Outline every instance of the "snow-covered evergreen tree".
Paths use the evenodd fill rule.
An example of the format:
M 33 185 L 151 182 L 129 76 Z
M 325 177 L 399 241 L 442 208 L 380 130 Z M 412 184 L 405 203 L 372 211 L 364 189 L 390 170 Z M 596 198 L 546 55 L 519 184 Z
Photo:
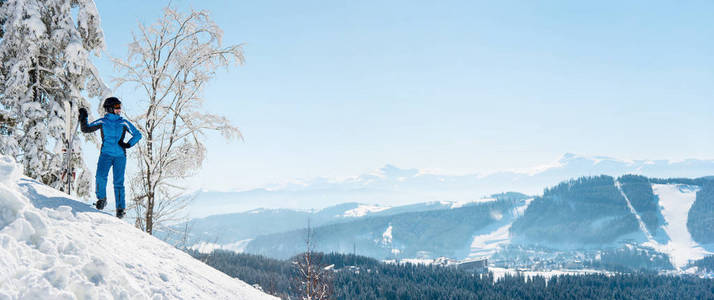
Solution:
M 109 92 L 101 81 L 95 68 L 89 59 L 89 54 L 93 52 L 98 55 L 104 47 L 104 39 L 99 15 L 93 0 L 6 0 L 0 7 L 0 19 L 2 23 L 2 38 L 0 42 L 0 115 L 5 120 L 12 120 L 2 124 L 5 133 L 0 140 L 0 152 L 14 157 L 23 164 L 26 175 L 56 188 L 62 188 L 64 141 L 67 137 L 64 131 L 66 117 L 75 122 L 77 107 L 89 107 L 88 97 L 102 96 Z M 80 195 L 85 195 L 90 191 L 92 176 L 85 164 L 82 155 L 80 141 L 75 139 L 73 147 L 75 155 L 73 159 L 78 176 L 72 191 Z M 63 101 L 70 101 L 74 108 L 70 116 L 65 115 Z

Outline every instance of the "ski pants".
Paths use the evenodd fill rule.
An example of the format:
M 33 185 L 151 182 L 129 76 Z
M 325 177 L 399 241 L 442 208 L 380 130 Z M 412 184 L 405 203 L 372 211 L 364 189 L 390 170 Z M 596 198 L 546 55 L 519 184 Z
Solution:
M 125 200 L 124 177 L 126 162 L 126 156 L 112 156 L 101 153 L 98 162 L 97 166 L 95 188 L 96 186 L 96 195 L 97 199 L 106 199 L 106 188 L 108 175 L 110 167 L 113 169 L 113 181 L 116 209 L 125 209 Z

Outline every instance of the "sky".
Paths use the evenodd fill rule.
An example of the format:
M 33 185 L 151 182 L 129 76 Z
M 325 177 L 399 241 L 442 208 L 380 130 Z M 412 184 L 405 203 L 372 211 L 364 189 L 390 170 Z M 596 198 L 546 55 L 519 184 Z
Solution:
M 625 1 L 405 1 L 171 1 L 180 10 L 206 9 L 224 32 L 223 45 L 243 44 L 247 63 L 219 71 L 205 91 L 205 111 L 224 115 L 242 130 L 244 141 L 226 141 L 214 133 L 206 136 L 208 156 L 199 175 L 189 180 L 190 187 L 218 190 L 245 189 L 294 180 L 318 177 L 339 178 L 367 173 L 388 163 L 404 168 L 430 169 L 447 174 L 466 174 L 536 166 L 553 162 L 566 152 L 629 159 L 713 159 L 714 138 L 711 119 L 714 106 L 714 2 Z M 96 1 L 107 43 L 105 54 L 93 60 L 107 83 L 116 75 L 108 57 L 125 57 L 133 31 L 158 19 L 167 1 L 126 1 Z M 129 89 L 117 89 L 114 93 L 123 100 L 126 113 L 138 112 L 131 106 L 144 96 Z

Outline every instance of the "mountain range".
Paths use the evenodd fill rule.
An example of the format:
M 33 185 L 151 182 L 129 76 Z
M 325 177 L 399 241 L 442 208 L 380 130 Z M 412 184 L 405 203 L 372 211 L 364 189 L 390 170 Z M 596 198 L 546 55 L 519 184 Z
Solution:
M 680 161 L 658 160 L 624 160 L 600 156 L 584 156 L 568 153 L 553 163 L 524 170 L 509 170 L 483 174 L 455 175 L 438 174 L 417 169 L 404 169 L 391 165 L 387 165 L 371 173 L 340 180 L 321 178 L 298 182 L 248 190 L 227 192 L 204 190 L 191 195 L 195 198 L 187 211 L 192 219 L 218 214 L 247 211 L 259 208 L 272 209 L 288 209 L 310 211 L 318 210 L 340 203 L 363 203 L 368 205 L 399 206 L 410 204 L 439 201 L 460 202 L 477 201 L 485 196 L 506 191 L 516 191 L 531 195 L 541 194 L 543 188 L 555 185 L 562 181 L 582 176 L 599 175 L 620 176 L 626 174 L 635 174 L 654 178 L 699 177 L 712 175 L 714 170 L 714 160 L 689 159 Z
M 383 259 L 432 259 L 444 256 L 459 259 L 489 259 L 492 265 L 500 267 L 538 269 L 580 268 L 641 269 L 670 270 L 694 272 L 691 263 L 714 253 L 714 222 L 710 217 L 714 211 L 714 177 L 665 179 L 631 175 L 616 177 L 601 175 L 567 180 L 547 188 L 540 195 L 532 196 L 516 193 L 505 193 L 466 203 L 452 202 L 431 202 L 391 208 L 361 205 L 352 203 L 314 212 L 305 212 L 290 226 L 241 236 L 241 244 L 233 250 L 285 259 L 305 250 L 306 217 L 310 217 L 316 251 L 352 253 Z M 235 222 L 245 217 L 242 213 L 222 216 Z M 210 224 L 211 218 L 193 220 L 198 223 Z M 252 214 L 266 214 L 272 210 L 255 210 Z M 231 234 L 225 240 L 230 243 Z
M 209 242 L 217 244 L 230 244 L 241 245 L 245 239 L 251 239 L 261 235 L 283 232 L 307 227 L 309 222 L 314 227 L 331 224 L 343 223 L 368 217 L 383 217 L 401 214 L 466 207 L 507 198 L 524 198 L 528 196 L 517 193 L 503 193 L 472 201 L 452 202 L 447 201 L 419 203 L 393 207 L 363 204 L 354 202 L 344 203 L 318 210 L 268 209 L 255 209 L 244 212 L 214 215 L 191 220 L 188 225 L 195 242 Z M 175 228 L 180 231 L 187 224 L 181 224 Z

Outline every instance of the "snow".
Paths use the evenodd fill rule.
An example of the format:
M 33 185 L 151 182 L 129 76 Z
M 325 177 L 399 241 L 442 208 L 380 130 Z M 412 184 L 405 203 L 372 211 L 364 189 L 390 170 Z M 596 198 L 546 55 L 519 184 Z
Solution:
M 523 216 L 526 210 L 534 199 L 535 198 L 530 198 L 525 200 L 525 204 L 516 208 L 515 211 L 516 216 L 521 217 L 519 216 Z
M 358 207 L 344 212 L 343 217 L 362 217 L 370 213 L 375 213 L 389 209 L 391 208 L 387 206 L 367 205 L 362 205 L 362 204 L 358 206 Z
M 540 271 L 519 270 L 513 269 L 499 268 L 493 267 L 489 267 L 489 272 L 492 272 L 494 276 L 494 281 L 504 278 L 506 274 L 514 276 L 519 274 L 527 278 L 531 278 L 537 276 L 543 276 L 546 280 L 554 276 L 567 275 L 576 275 L 599 274 L 607 274 L 605 275 L 612 274 L 604 271 L 584 269 L 572 270 L 564 269 L 560 270 Z
M 499 250 L 502 246 L 510 243 L 509 230 L 511 226 L 511 222 L 489 233 L 474 236 L 471 243 L 469 257 L 490 257 Z
M 229 277 L 165 243 L 136 229 L 131 225 L 28 178 L 20 176 L 22 169 L 9 158 L 0 155 L 0 299 L 239 299 L 274 299 L 239 280 Z
M 667 244 L 651 243 L 649 245 L 661 252 L 669 254 L 673 265 L 680 270 L 687 264 L 689 260 L 697 260 L 713 253 L 707 251 L 693 240 L 687 228 L 688 213 L 696 198 L 696 193 L 699 188 L 694 186 L 675 184 L 652 184 L 654 194 L 658 196 L 662 214 L 665 220 L 664 230 L 670 238 Z
M 390 223 L 387 229 L 386 229 L 382 235 L 382 244 L 387 245 L 391 244 L 393 239 L 392 238 L 392 230 L 393 228 L 391 224 Z
M 76 111 L 68 114 L 62 111 L 62 101 L 71 100 L 75 107 L 91 107 L 87 97 L 96 97 L 96 87 L 104 85 L 88 55 L 92 51 L 99 53 L 104 44 L 100 19 L 93 0 L 59 0 L 53 1 L 15 0 L 4 1 L 0 16 L 3 21 L 4 34 L 0 42 L 0 72 L 3 76 L 3 83 L 0 87 L 0 105 L 5 114 L 12 116 L 17 122 L 15 129 L 22 129 L 0 138 L 0 153 L 21 158 L 27 175 L 34 178 L 42 178 L 56 189 L 64 185 L 61 179 L 65 166 L 65 157 L 61 150 L 65 145 L 61 141 L 66 140 L 65 121 L 76 119 Z M 77 175 L 73 185 L 73 193 L 88 195 L 93 181 L 81 151 L 82 143 L 78 140 L 71 146 L 75 149 L 72 160 Z M 91 135 L 85 135 L 88 140 L 96 141 Z M 50 58 L 38 60 L 38 56 Z M 37 101 L 38 97 L 47 101 Z
M 445 258 L 428 259 L 430 258 L 401 258 L 403 259 L 396 260 L 392 259 L 388 260 L 382 260 L 383 263 L 390 264 L 408 264 L 406 263 L 417 265 L 434 265 L 438 264 L 445 265 L 447 264 L 442 262 L 447 261 L 449 260 Z
M 570 269 L 550 270 L 538 271 L 515 269 L 495 267 L 488 267 L 488 271 L 492 273 L 494 281 L 497 281 L 505 277 L 507 274 L 513 276 L 519 275 L 529 278 L 537 276 L 541 276 L 548 279 L 554 276 L 567 275 L 605 274 L 608 275 L 612 274 L 611 272 L 589 269 Z M 389 260 L 383 260 L 382 263 L 393 264 L 402 264 L 429 265 L 452 266 L 468 261 L 469 260 L 460 261 L 443 257 L 433 259 L 411 259 Z
M 513 221 L 518 217 L 523 215 L 527 208 L 533 200 L 533 197 L 525 200 L 524 204 L 513 209 L 510 213 L 510 218 L 503 220 L 504 215 L 495 211 L 491 212 L 491 217 L 495 220 L 505 222 L 499 222 L 495 224 L 497 226 L 489 226 L 483 230 L 474 234 L 470 247 L 469 258 L 477 258 L 490 257 L 504 246 L 510 244 L 510 236 L 509 231 Z

